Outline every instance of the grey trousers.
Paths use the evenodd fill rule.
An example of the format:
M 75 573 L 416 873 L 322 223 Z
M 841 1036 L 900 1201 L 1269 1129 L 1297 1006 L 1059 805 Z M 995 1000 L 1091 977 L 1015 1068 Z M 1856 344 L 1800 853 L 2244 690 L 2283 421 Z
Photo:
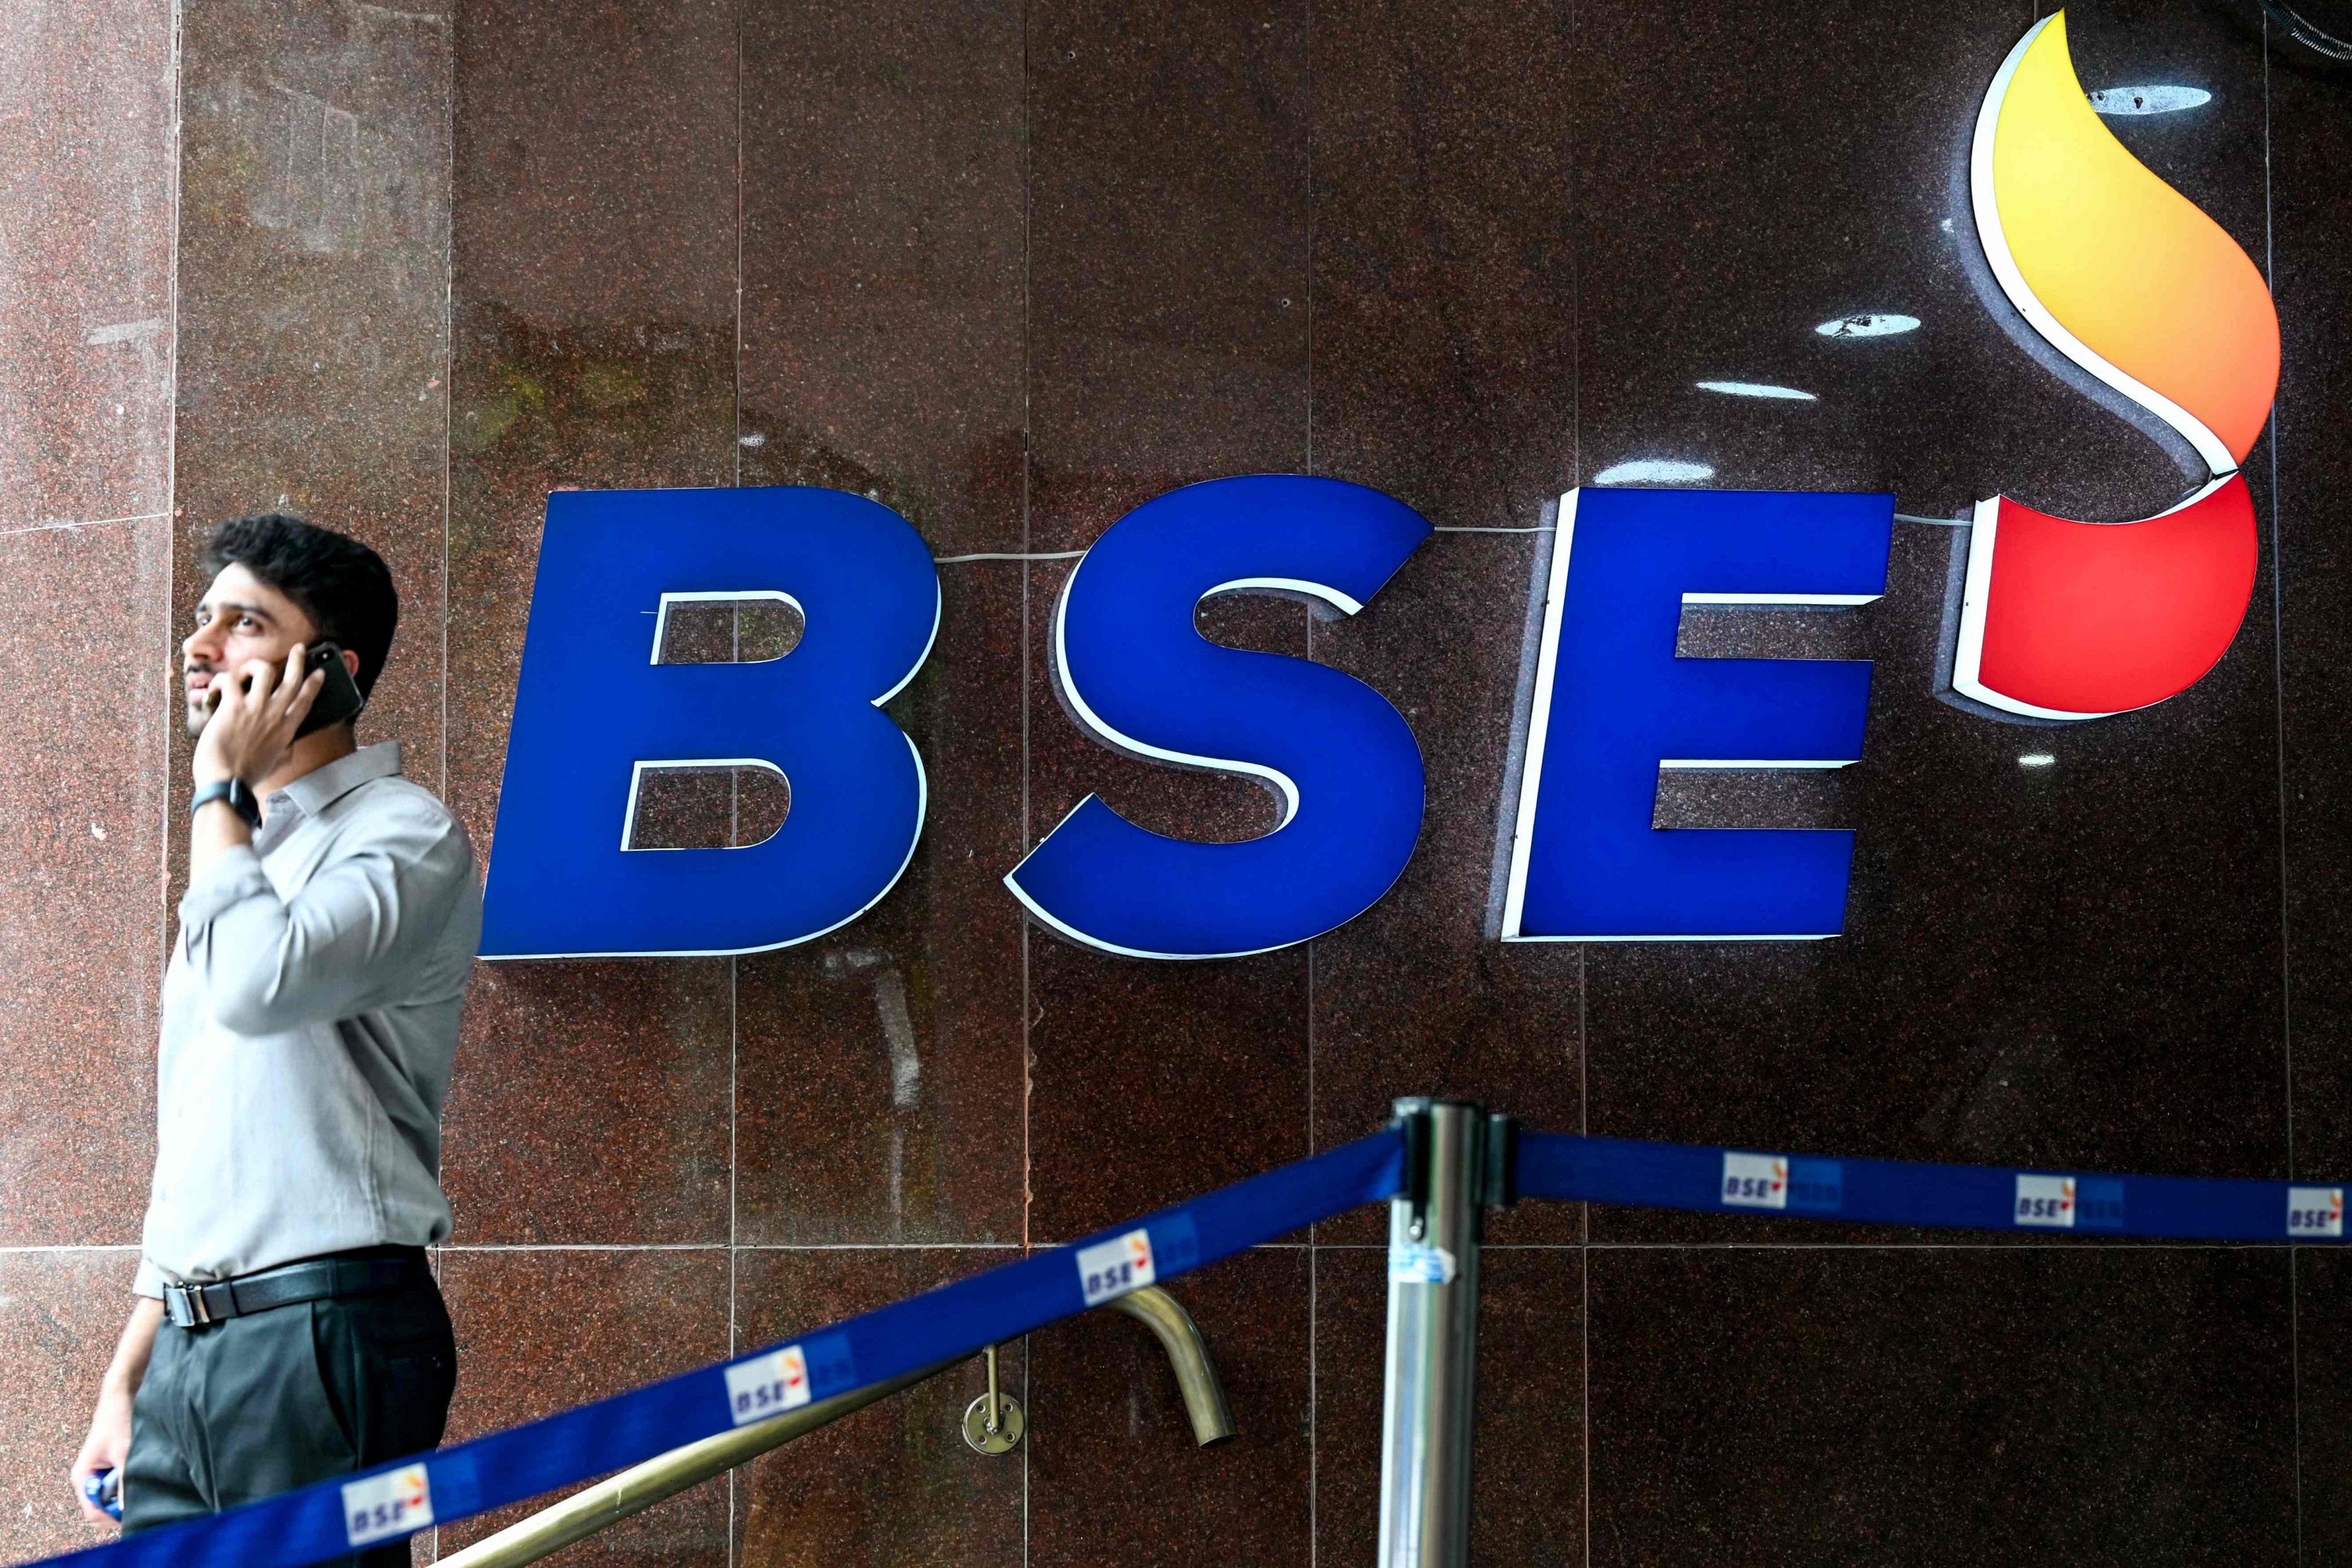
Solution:
M 432 1448 L 440 1441 L 454 1385 L 455 1352 L 451 1324 L 437 1289 L 429 1281 L 397 1292 L 294 1304 L 193 1329 L 161 1326 L 148 1372 L 134 1400 L 132 1436 L 123 1476 L 124 1530 L 127 1534 L 204 1515 Z M 343 1561 L 364 1568 L 406 1568 L 412 1554 L 404 1539 Z

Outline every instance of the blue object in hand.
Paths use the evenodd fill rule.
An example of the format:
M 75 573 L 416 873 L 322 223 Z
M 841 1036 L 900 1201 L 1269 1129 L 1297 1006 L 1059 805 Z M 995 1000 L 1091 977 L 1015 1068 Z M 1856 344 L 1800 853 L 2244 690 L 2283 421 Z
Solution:
M 112 1468 L 103 1468 L 84 1476 L 81 1481 L 81 1491 L 86 1500 L 118 1521 L 122 1518 L 120 1472 Z

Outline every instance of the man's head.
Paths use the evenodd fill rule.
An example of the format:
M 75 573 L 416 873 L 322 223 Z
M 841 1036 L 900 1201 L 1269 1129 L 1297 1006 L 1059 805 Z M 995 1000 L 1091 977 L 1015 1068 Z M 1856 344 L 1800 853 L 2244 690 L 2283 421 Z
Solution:
M 203 565 L 211 581 L 196 610 L 194 630 L 183 643 L 187 727 L 191 735 L 200 732 L 210 712 L 208 694 L 212 679 L 257 658 L 282 664 L 296 643 L 310 647 L 330 639 L 341 647 L 361 693 L 370 693 L 387 656 L 397 622 L 398 602 L 389 571 L 376 552 L 356 541 L 289 515 L 271 513 L 237 519 L 219 525 L 210 540 Z

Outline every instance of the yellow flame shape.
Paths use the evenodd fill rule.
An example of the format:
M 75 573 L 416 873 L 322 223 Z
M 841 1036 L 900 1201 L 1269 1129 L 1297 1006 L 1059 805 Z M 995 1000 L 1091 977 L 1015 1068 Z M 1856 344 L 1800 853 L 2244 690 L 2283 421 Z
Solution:
M 2009 298 L 2045 338 L 2074 362 L 2161 418 L 2192 442 L 2216 475 L 2233 471 L 2257 439 L 2275 393 L 2280 354 L 2277 316 L 2267 286 L 2252 259 L 2213 220 L 2145 167 L 2112 135 L 2091 107 L 2072 67 L 2063 11 L 2036 25 L 2014 47 L 1989 89 L 1974 139 L 1971 187 L 1976 219 L 1989 260 Z

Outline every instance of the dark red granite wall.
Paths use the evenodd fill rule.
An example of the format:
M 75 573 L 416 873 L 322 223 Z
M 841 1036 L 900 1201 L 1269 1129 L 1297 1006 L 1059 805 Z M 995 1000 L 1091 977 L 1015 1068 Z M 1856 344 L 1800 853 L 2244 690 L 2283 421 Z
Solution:
M 173 14 L 168 0 L 88 0 L 88 4 L 0 5 L 0 1557 L 15 1560 L 77 1541 L 74 1500 L 64 1479 L 122 1313 L 152 1150 L 154 1028 L 162 965 L 173 362 Z
M 1859 827 L 1848 934 L 1822 944 L 1505 946 L 1487 938 L 1498 822 L 1549 500 L 1630 458 L 1704 461 L 1730 487 L 1893 489 L 1910 518 L 1955 518 L 1999 489 L 2080 516 L 2136 517 L 2175 499 L 2171 464 L 2019 352 L 1971 285 L 1965 148 L 1987 78 L 2035 13 L 2023 0 L 1768 7 L 1218 0 L 483 0 L 450 10 L 223 0 L 183 11 L 174 149 L 171 12 L 143 0 L 84 0 L 86 28 L 0 14 L 0 754 L 12 824 L 0 907 L 0 1557 L 79 1542 L 61 1479 L 117 1319 L 146 1176 L 154 988 L 185 785 L 160 675 L 209 521 L 281 503 L 365 536 L 392 560 L 408 610 L 370 727 L 490 843 L 544 495 L 557 488 L 817 483 L 875 495 L 913 521 L 940 556 L 945 618 L 929 666 L 889 707 L 926 758 L 930 815 L 906 879 L 866 918 L 809 945 L 743 959 L 485 966 L 448 1107 L 446 1179 L 459 1218 L 439 1263 L 465 1349 L 456 1431 L 471 1435 L 780 1337 L 1361 1133 L 1403 1092 L 1478 1096 L 1546 1128 L 1875 1155 L 2342 1180 L 2352 1173 L 2352 815 L 2347 807 L 2352 270 L 2347 85 L 2276 58 L 2224 6 L 2092 0 L 2069 18 L 2085 85 L 2193 84 L 2205 109 L 2110 123 L 2271 272 L 2286 343 L 2276 424 L 2247 466 L 2266 530 L 2253 609 L 2213 676 L 2157 709 L 2053 731 L 1985 723 L 1931 696 L 1953 526 L 1899 523 L 1887 597 L 1851 616 L 1693 616 L 1690 652 L 1836 653 L 1876 661 L 1864 759 L 1843 779 L 1674 780 L 1672 821 Z M 1489 1261 L 1476 1553 L 1492 1563 L 2329 1562 L 2352 1547 L 2351 1270 L 2311 1253 L 1915 1235 L 1552 1207 L 1501 1219 Z M 997 879 L 1088 791 L 1160 832 L 1232 839 L 1271 825 L 1254 787 L 1114 756 L 1075 731 L 1046 680 L 1045 627 L 1071 559 L 1129 508 L 1187 480 L 1261 470 L 1317 472 L 1387 489 L 1442 529 L 1363 616 L 1335 625 L 1276 600 L 1218 601 L 1202 619 L 1215 639 L 1333 663 L 1396 700 L 1426 754 L 1431 805 L 1419 853 L 1381 905 L 1314 944 L 1211 965 L 1114 960 L 1029 925 Z M 1381 1229 L 1368 1214 L 1227 1262 L 1180 1286 L 1226 1368 L 1242 1438 L 1194 1451 L 1156 1351 L 1119 1319 L 1057 1325 L 1006 1355 L 1033 1426 L 1019 1455 L 983 1459 L 956 1436 L 978 1364 L 676 1500 L 572 1555 L 669 1563 L 1321 1564 L 1370 1558 L 1378 1475 Z M 1916 333 L 1840 342 L 1812 328 L 1866 310 L 1919 316 Z M 1694 388 L 1721 377 L 1805 387 L 1815 402 L 1727 400 Z

